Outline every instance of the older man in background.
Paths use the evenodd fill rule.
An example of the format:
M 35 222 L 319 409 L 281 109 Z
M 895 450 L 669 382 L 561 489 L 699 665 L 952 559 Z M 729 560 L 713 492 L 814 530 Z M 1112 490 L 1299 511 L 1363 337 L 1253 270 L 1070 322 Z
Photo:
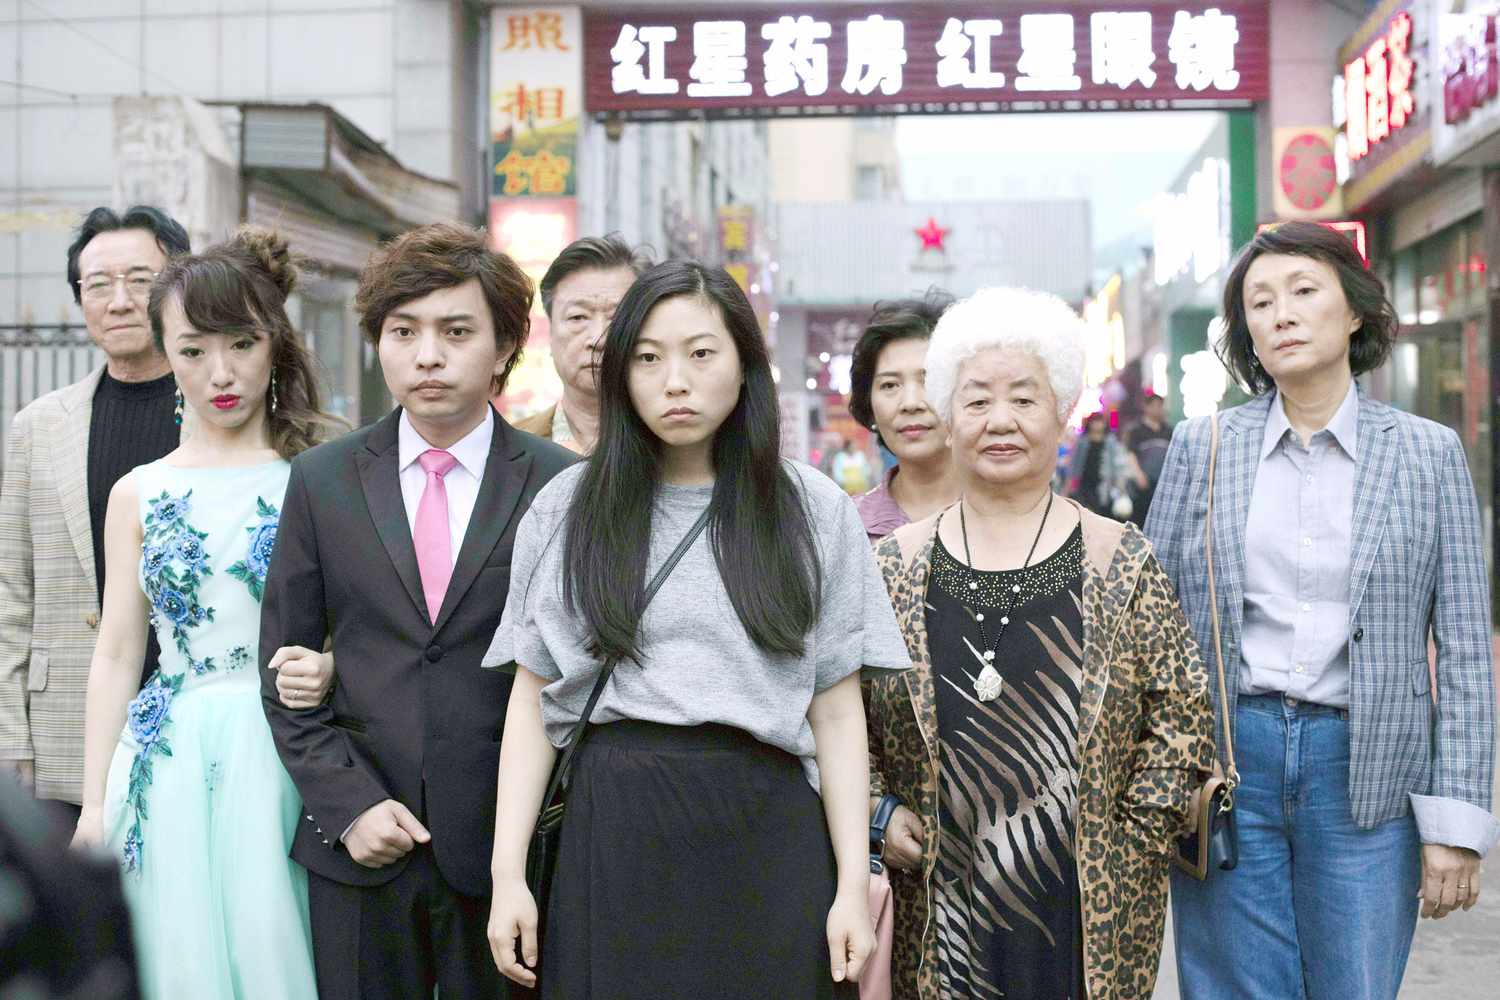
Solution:
M 107 500 L 116 480 L 136 466 L 156 460 L 177 447 L 183 428 L 175 383 L 164 354 L 157 348 L 146 312 L 152 282 L 169 257 L 190 251 L 185 227 L 154 207 L 138 205 L 120 214 L 107 207 L 94 208 L 81 223 L 67 256 L 68 278 L 91 340 L 107 361 L 78 382 L 46 394 L 22 409 L 11 422 L 0 494 L 0 774 L 9 773 L 50 806 L 68 836 L 76 823 L 81 795 L 85 690 L 99 620 L 105 576 L 103 532 Z M 158 650 L 153 637 L 143 668 L 143 678 L 155 669 Z M 135 567 L 114 568 L 132 574 Z
M 560 402 L 520 420 L 514 426 L 583 455 L 593 451 L 600 427 L 596 375 L 605 334 L 618 305 L 636 278 L 653 264 L 649 254 L 641 248 L 633 248 L 616 233 L 602 237 L 584 237 L 573 242 L 560 253 L 541 280 L 539 289 L 550 324 L 553 361 L 564 388 Z

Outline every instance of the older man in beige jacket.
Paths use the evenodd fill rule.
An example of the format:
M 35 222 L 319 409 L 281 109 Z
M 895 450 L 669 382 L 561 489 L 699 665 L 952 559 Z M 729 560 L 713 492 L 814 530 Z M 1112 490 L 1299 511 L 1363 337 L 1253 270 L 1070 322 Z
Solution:
M 99 621 L 104 572 L 102 535 L 105 508 L 113 482 L 136 465 L 155 460 L 178 446 L 183 412 L 166 358 L 156 347 L 145 309 L 151 284 L 170 256 L 188 251 L 188 235 L 181 225 L 155 208 L 136 206 L 122 214 L 100 207 L 87 215 L 68 254 L 68 277 L 92 341 L 106 356 L 106 363 L 80 381 L 40 397 L 18 413 L 11 424 L 0 491 L 0 774 L 10 774 L 50 804 L 71 833 L 81 796 L 85 689 Z M 111 572 L 135 573 L 136 567 L 108 567 Z M 145 670 L 154 669 L 154 656 L 148 654 Z

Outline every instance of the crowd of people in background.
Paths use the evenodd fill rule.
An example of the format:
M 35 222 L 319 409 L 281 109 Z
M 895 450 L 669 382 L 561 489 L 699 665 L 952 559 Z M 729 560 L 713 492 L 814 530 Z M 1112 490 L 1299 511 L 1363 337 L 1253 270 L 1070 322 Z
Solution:
M 1171 898 L 1180 981 L 1187 997 L 1394 998 L 1417 921 L 1475 905 L 1482 859 L 1500 836 L 1491 803 L 1496 729 L 1488 583 L 1474 492 L 1456 434 L 1367 397 L 1356 378 L 1385 362 L 1397 325 L 1383 288 L 1341 236 L 1311 223 L 1267 229 L 1239 253 L 1225 295 L 1223 357 L 1251 402 L 1172 428 L 1156 395 L 1122 437 L 1099 412 L 1070 427 L 1084 389 L 1084 324 L 1061 299 L 1022 288 L 986 288 L 960 301 L 940 291 L 876 306 L 852 356 L 850 413 L 891 456 L 882 475 L 852 439 L 820 470 L 784 455 L 773 367 L 749 300 L 724 269 L 651 256 L 615 236 L 580 238 L 539 282 L 563 397 L 513 425 L 494 408 L 529 334 L 533 282 L 478 229 L 420 226 L 378 249 L 359 276 L 359 323 L 397 406 L 373 425 L 351 430 L 324 409 L 315 358 L 286 311 L 299 266 L 283 236 L 252 227 L 194 253 L 182 227 L 156 208 L 90 212 L 67 256 L 67 276 L 106 364 L 24 409 L 11 425 L 0 497 L 0 764 L 52 817 L 0 787 L 0 856 L 42 919 L 98 902 L 69 928 L 76 960 L 52 962 L 15 907 L 0 909 L 0 951 L 59 993 L 167 998 L 747 998 L 1149 997 Z M 889 872 L 894 907 L 882 947 L 869 905 L 872 854 Z M 102 850 L 124 886 L 121 901 L 88 860 Z

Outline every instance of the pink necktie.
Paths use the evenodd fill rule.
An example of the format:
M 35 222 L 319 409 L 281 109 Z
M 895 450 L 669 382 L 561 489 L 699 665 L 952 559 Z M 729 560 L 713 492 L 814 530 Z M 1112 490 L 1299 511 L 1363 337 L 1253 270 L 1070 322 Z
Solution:
M 417 510 L 413 539 L 421 580 L 431 622 L 436 623 L 453 570 L 447 496 L 444 477 L 457 463 L 457 459 L 446 451 L 431 449 L 418 456 L 418 462 L 426 474 L 426 482 Z

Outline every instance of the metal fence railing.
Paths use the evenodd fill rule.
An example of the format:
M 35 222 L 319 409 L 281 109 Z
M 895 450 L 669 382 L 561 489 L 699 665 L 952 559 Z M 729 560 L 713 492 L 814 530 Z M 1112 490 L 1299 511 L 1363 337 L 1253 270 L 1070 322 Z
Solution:
M 42 395 L 81 379 L 104 359 L 102 353 L 93 346 L 83 324 L 0 324 L 0 442 L 8 440 L 10 421 L 20 409 Z M 4 448 L 0 446 L 0 469 L 5 461 Z

